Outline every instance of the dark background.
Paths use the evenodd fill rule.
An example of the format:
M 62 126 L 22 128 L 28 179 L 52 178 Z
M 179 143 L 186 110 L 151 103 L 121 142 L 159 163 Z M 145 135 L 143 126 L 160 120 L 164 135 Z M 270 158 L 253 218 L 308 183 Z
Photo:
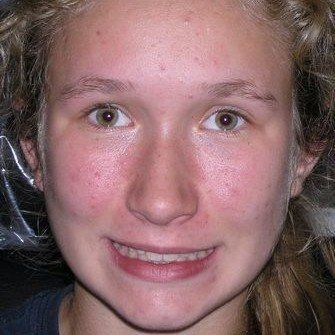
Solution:
M 61 264 L 57 265 L 43 265 L 34 263 L 34 258 L 39 257 L 33 254 L 23 256 L 11 251 L 0 251 L 0 309 L 15 307 L 19 305 L 25 300 L 34 294 L 43 290 L 56 287 L 63 287 L 69 284 L 73 281 L 71 272 L 66 266 Z
M 33 248 L 31 244 L 26 241 L 23 243 L 13 234 L 1 235 L 0 237 L 14 237 L 12 241 L 15 245 L 8 249 L 8 246 L 0 242 L 0 309 L 12 307 L 19 305 L 30 296 L 40 291 L 51 288 L 65 286 L 73 282 L 73 276 L 71 272 L 63 262 L 57 247 L 51 237 L 44 207 L 42 195 L 31 187 L 18 171 L 17 167 L 10 164 L 14 161 L 8 157 L 8 146 L 2 142 L 0 144 L 0 227 L 4 227 L 10 231 L 10 227 L 13 222 L 19 222 L 15 218 L 19 209 L 24 219 L 34 230 L 36 236 L 41 236 L 38 240 L 37 248 Z

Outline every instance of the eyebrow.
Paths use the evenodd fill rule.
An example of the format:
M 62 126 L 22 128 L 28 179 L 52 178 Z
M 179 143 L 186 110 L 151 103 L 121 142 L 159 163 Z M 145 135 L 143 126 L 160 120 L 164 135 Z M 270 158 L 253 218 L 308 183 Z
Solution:
M 78 97 L 85 94 L 92 92 L 101 92 L 107 94 L 111 94 L 117 92 L 126 92 L 134 89 L 133 85 L 128 82 L 124 82 L 120 80 L 111 78 L 105 78 L 94 76 L 86 76 L 79 78 L 75 83 L 67 85 L 63 88 L 62 87 L 58 100 L 67 100 Z
M 208 92 L 208 94 L 216 98 L 226 98 L 233 95 L 244 97 L 249 99 L 258 100 L 266 104 L 271 107 L 278 105 L 278 101 L 271 92 L 261 92 L 253 82 L 240 79 L 234 79 L 236 80 L 225 81 L 213 84 L 204 83 L 200 85 L 202 89 Z M 72 84 L 67 85 L 62 89 L 58 99 L 61 100 L 68 100 L 94 91 L 109 94 L 117 92 L 126 92 L 135 90 L 134 85 L 130 82 L 126 82 L 113 78 L 106 78 L 94 76 L 84 76 Z
M 203 89 L 207 90 L 209 94 L 216 98 L 226 98 L 233 95 L 239 96 L 254 100 L 258 100 L 272 107 L 278 106 L 278 101 L 275 97 L 271 92 L 261 92 L 253 82 L 248 81 L 240 79 L 235 79 L 237 80 L 226 81 L 213 84 L 202 84 Z

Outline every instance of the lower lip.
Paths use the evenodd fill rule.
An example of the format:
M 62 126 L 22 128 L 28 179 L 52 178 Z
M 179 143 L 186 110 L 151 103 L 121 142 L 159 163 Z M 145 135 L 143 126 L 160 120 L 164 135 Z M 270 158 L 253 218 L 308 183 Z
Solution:
M 200 260 L 176 262 L 165 264 L 156 264 L 140 260 L 127 257 L 120 254 L 111 242 L 110 247 L 113 262 L 122 270 L 126 273 L 132 276 L 146 281 L 157 282 L 168 282 L 190 278 L 206 271 L 210 266 L 213 260 L 216 249 L 206 257 Z

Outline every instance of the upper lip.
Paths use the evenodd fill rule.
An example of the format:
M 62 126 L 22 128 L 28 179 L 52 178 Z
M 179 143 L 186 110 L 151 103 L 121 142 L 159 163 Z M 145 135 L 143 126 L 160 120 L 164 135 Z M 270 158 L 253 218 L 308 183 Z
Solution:
M 132 248 L 142 250 L 148 252 L 163 254 L 173 254 L 186 253 L 190 253 L 202 251 L 214 248 L 216 247 L 199 248 L 177 247 L 169 247 L 155 246 L 138 243 L 129 242 L 112 240 L 112 242 L 118 243 Z

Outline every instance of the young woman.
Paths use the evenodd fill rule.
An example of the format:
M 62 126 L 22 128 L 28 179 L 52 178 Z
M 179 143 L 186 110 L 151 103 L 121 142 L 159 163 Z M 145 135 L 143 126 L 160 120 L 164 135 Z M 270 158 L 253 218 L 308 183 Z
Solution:
M 317 236 L 315 213 L 334 186 L 330 183 L 331 163 L 334 157 L 334 4 L 332 0 L 317 1 L 147 0 L 141 1 L 24 0 L 7 2 L 1 25 L 1 113 L 9 113 L 13 119 L 12 128 L 19 140 L 26 159 L 34 174 L 35 184 L 44 194 L 50 226 L 64 258 L 76 276 L 75 286 L 62 291 L 45 292 L 29 301 L 18 310 L 5 312 L 0 318 L 1 334 L 236 334 L 333 334 L 331 293 L 322 282 L 323 271 L 316 253 L 333 269 L 334 249 L 329 238 Z

